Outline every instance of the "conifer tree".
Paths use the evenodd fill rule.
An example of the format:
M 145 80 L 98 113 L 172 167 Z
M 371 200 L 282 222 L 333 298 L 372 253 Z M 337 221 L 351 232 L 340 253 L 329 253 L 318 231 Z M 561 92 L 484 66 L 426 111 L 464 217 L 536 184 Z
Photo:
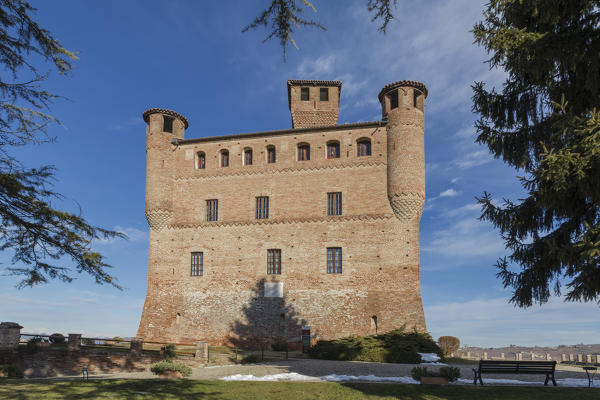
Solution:
M 98 284 L 108 284 L 119 287 L 107 270 L 111 266 L 105 263 L 102 255 L 91 250 L 92 239 L 102 238 L 123 237 L 123 234 L 91 225 L 80 215 L 56 209 L 51 202 L 61 197 L 52 188 L 54 170 L 50 165 L 34 169 L 24 167 L 10 152 L 13 147 L 52 141 L 46 132 L 47 125 L 59 122 L 47 113 L 49 105 L 58 97 L 46 91 L 41 85 L 48 75 L 39 73 L 38 66 L 45 62 L 55 67 L 60 74 L 68 74 L 71 69 L 71 62 L 77 59 L 76 55 L 66 49 L 46 30 L 39 26 L 32 16 L 35 11 L 25 0 L 0 0 L 0 65 L 4 68 L 0 78 L 0 251 L 12 251 L 12 266 L 6 269 L 10 274 L 22 277 L 19 287 L 36 285 L 55 278 L 68 282 L 73 280 L 73 272 L 88 273 Z
M 509 254 L 497 262 L 498 276 L 514 292 L 511 301 L 520 308 L 547 302 L 552 294 L 559 295 L 563 290 L 567 301 L 600 301 L 600 1 L 582 0 L 491 0 L 484 12 L 484 19 L 474 26 L 475 42 L 485 47 L 491 56 L 489 63 L 491 67 L 504 69 L 508 77 L 500 90 L 486 88 L 483 82 L 474 83 L 473 109 L 480 117 L 476 123 L 478 143 L 487 145 L 492 155 L 518 170 L 525 195 L 517 200 L 495 201 L 488 192 L 478 199 L 482 207 L 481 219 L 489 221 L 500 230 Z

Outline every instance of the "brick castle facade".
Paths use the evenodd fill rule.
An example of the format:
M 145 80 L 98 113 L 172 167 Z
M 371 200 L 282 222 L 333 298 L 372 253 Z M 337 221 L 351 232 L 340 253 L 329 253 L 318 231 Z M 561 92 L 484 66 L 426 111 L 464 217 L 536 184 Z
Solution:
M 379 95 L 383 117 L 381 121 L 337 125 L 341 87 L 340 81 L 289 80 L 287 86 L 293 129 L 190 139 L 183 137 L 189 121 L 174 111 L 153 108 L 145 111 L 147 164 L 145 214 L 150 227 L 148 289 L 138 333 L 144 340 L 181 343 L 205 340 L 212 344 L 252 344 L 276 341 L 300 342 L 300 326 L 310 325 L 313 340 L 384 332 L 403 326 L 423 332 L 426 328 L 420 292 L 419 249 L 419 224 L 425 199 L 424 110 L 427 89 L 421 82 L 401 81 L 384 86 Z

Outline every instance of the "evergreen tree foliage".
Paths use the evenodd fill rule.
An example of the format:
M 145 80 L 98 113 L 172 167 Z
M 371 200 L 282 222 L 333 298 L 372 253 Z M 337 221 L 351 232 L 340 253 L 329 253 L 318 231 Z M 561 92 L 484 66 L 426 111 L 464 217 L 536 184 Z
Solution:
M 520 307 L 546 303 L 552 294 L 558 295 L 565 289 L 567 301 L 600 301 L 600 52 L 600 1 L 584 0 L 491 0 L 484 12 L 484 20 L 476 24 L 473 31 L 476 43 L 485 47 L 491 56 L 489 63 L 491 67 L 504 69 L 508 76 L 501 90 L 487 89 L 481 81 L 474 84 L 473 109 L 480 117 L 476 124 L 477 142 L 487 145 L 492 155 L 518 170 L 521 175 L 520 182 L 526 194 L 522 199 L 496 202 L 488 192 L 478 199 L 482 207 L 481 219 L 489 221 L 499 229 L 510 254 L 497 262 L 498 276 L 513 292 L 511 302 Z
M 9 274 L 24 277 L 17 287 L 32 286 L 56 278 L 66 282 L 72 282 L 74 271 L 88 273 L 100 284 L 109 284 L 119 288 L 114 279 L 106 270 L 111 267 L 104 262 L 102 255 L 91 250 L 91 240 L 101 238 L 125 237 L 123 234 L 91 225 L 80 215 L 53 208 L 52 201 L 61 197 L 52 189 L 54 170 L 50 165 L 34 169 L 26 168 L 9 153 L 12 147 L 47 142 L 53 139 L 46 134 L 47 125 L 59 122 L 47 113 L 48 107 L 58 96 L 48 92 L 40 85 L 48 76 L 38 71 L 39 61 L 44 61 L 54 66 L 60 74 L 68 74 L 71 70 L 71 62 L 77 60 L 76 55 L 66 49 L 46 30 L 39 26 L 32 16 L 35 11 L 25 0 L 0 0 L 0 64 L 5 71 L 0 77 L 0 251 L 13 251 L 12 267 L 7 268 Z
M 247 26 L 243 28 L 242 32 L 246 32 L 250 29 L 255 29 L 261 26 L 266 27 L 270 30 L 263 42 L 266 42 L 274 37 L 278 38 L 282 47 L 284 60 L 285 62 L 287 45 L 290 43 L 298 50 L 298 46 L 292 36 L 293 31 L 303 26 L 315 27 L 322 30 L 326 30 L 325 26 L 315 21 L 302 18 L 302 13 L 307 9 L 317 12 L 315 6 L 307 0 L 300 0 L 304 8 L 295 0 L 271 0 L 271 4 L 257 16 L 253 22 Z M 387 29 L 388 25 L 394 17 L 392 11 L 397 5 L 397 0 L 368 0 L 367 7 L 369 12 L 375 13 L 371 21 L 381 20 L 381 24 L 378 29 L 385 34 Z

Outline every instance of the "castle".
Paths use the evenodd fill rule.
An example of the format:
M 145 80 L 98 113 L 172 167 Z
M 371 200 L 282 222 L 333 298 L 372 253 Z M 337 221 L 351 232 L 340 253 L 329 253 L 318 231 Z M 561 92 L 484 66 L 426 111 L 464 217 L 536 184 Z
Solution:
M 273 341 L 300 342 L 301 326 L 311 326 L 311 340 L 380 333 L 404 326 L 424 332 L 426 328 L 420 292 L 419 247 L 419 224 L 425 200 L 424 130 L 425 84 L 413 81 L 401 81 L 386 85 L 379 94 L 383 120 L 337 125 L 342 82 L 338 81 L 288 80 L 287 89 L 293 129 L 186 139 L 187 119 L 174 111 L 155 108 L 145 111 L 147 164 L 145 214 L 150 227 L 148 289 L 138 333 L 146 341 L 185 343 L 205 340 L 212 344 L 253 344 Z

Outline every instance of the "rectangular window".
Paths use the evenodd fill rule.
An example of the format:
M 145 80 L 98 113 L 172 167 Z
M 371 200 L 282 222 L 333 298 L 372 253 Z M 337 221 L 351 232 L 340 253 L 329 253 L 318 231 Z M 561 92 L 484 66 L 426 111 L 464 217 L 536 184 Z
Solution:
M 298 161 L 306 161 L 310 160 L 310 146 L 308 145 L 299 145 L 298 148 Z
M 329 89 L 327 88 L 320 88 L 320 101 L 328 101 L 329 99 L 328 92 L 329 94 Z
M 268 219 L 269 215 L 269 197 L 265 196 L 260 196 L 262 197 L 256 197 L 256 219 Z
M 173 124 L 174 118 L 172 117 L 167 116 L 163 116 L 163 131 L 165 132 L 172 133 L 173 131 Z
M 275 163 L 276 161 L 276 151 L 275 147 L 269 147 L 267 150 L 267 159 L 268 163 Z
M 209 221 L 217 221 L 218 219 L 218 200 L 216 199 L 206 200 L 206 220 Z
M 281 249 L 267 249 L 267 274 L 281 274 Z
M 227 151 L 222 151 L 221 154 L 221 167 L 228 167 L 229 165 L 229 152 Z
M 301 100 L 304 101 L 308 101 L 309 99 L 309 89 L 308 87 L 305 87 L 301 88 Z
M 191 255 L 191 276 L 202 276 L 203 274 L 203 252 L 192 252 Z
M 327 193 L 328 199 L 328 215 L 331 216 L 338 215 L 342 215 L 342 193 L 340 192 L 329 192 L 331 193 Z
M 334 142 L 332 143 L 328 143 L 327 146 L 327 158 L 330 159 L 335 158 L 339 158 L 340 156 L 340 146 L 338 142 Z
M 390 109 L 394 109 L 398 107 L 398 91 L 393 91 L 390 95 Z
M 244 153 L 244 165 L 249 166 L 247 165 L 252 165 L 252 150 L 245 150 Z
M 340 274 L 342 273 L 342 249 L 339 247 L 334 247 L 330 248 L 327 248 L 327 273 L 331 273 L 331 274 L 335 273 Z

